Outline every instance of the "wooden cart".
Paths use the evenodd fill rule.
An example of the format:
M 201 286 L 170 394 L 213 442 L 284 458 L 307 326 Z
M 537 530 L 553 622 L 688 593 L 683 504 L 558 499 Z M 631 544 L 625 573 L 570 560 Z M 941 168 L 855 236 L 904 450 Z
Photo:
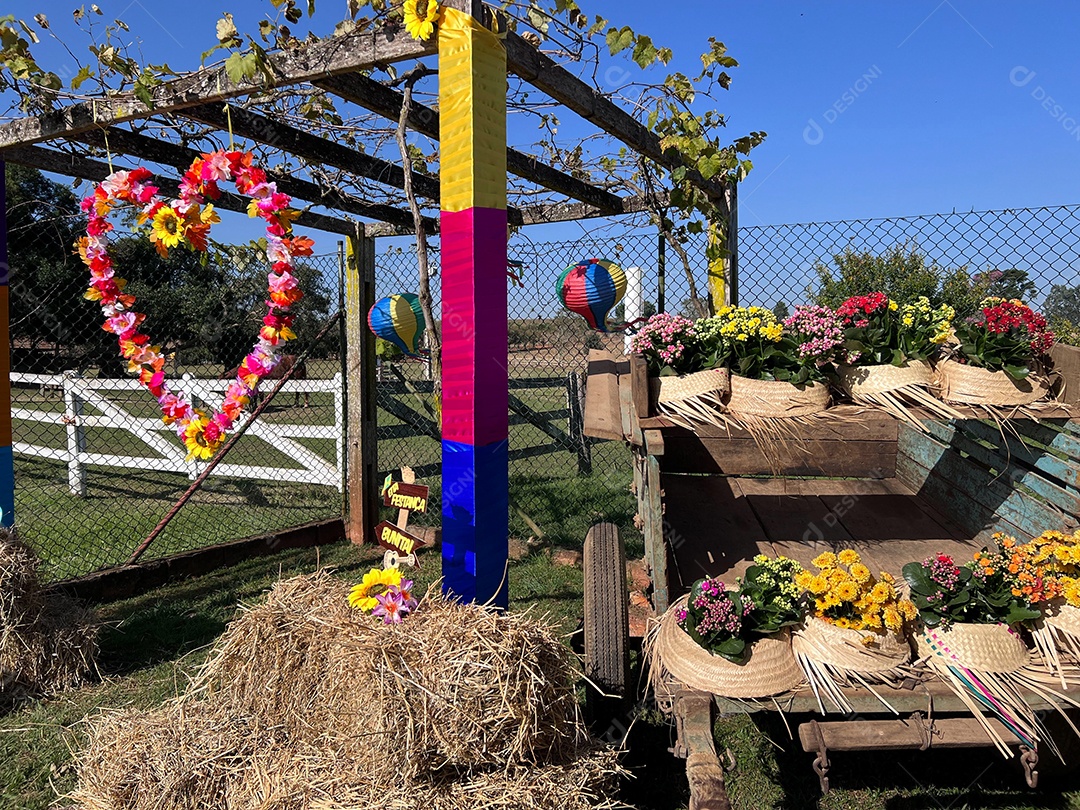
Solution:
M 1028 538 L 1050 528 L 1074 529 L 1080 520 L 1080 426 L 1063 407 L 1039 420 L 1011 420 L 1004 434 L 996 425 L 976 418 L 944 422 L 919 414 L 929 433 L 902 423 L 882 411 L 841 405 L 803 426 L 784 445 L 781 458 L 770 461 L 746 432 L 704 426 L 691 431 L 650 415 L 647 373 L 642 358 L 615 358 L 596 351 L 590 356 L 585 428 L 591 435 L 626 439 L 632 448 L 639 524 L 643 532 L 653 608 L 659 615 L 701 576 L 738 576 L 757 553 L 788 556 L 806 565 L 821 551 L 855 547 L 872 570 L 898 571 L 904 563 L 943 551 L 962 561 L 992 542 L 996 530 Z M 865 689 L 845 690 L 858 719 L 809 719 L 798 728 L 803 749 L 816 754 L 814 768 L 827 792 L 830 750 L 853 750 L 988 746 L 990 740 L 958 699 L 943 685 L 910 683 L 908 688 L 880 690 L 903 719 L 882 713 L 882 704 Z M 712 740 L 712 712 L 746 712 L 748 705 L 682 688 L 674 695 L 678 738 L 674 753 L 687 758 L 693 808 L 727 807 L 722 770 Z M 782 708 L 793 714 L 817 714 L 818 700 L 807 690 L 784 700 Z M 614 558 L 610 540 L 597 544 L 603 551 L 593 551 L 585 564 L 596 572 Z M 1030 786 L 1036 783 L 1037 752 L 1024 749 L 1022 759 Z M 593 588 L 591 616 L 603 615 L 617 597 L 598 595 Z M 618 652 L 611 642 L 592 649 L 594 655 Z M 592 635 L 610 638 L 616 631 L 610 626 Z

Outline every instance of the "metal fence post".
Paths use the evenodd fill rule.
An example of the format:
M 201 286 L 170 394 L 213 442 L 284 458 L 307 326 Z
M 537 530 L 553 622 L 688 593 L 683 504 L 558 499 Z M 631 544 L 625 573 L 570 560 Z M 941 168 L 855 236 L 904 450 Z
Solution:
M 641 266 L 633 265 L 625 270 L 627 282 L 624 299 L 625 303 L 624 310 L 624 322 L 630 323 L 643 316 L 643 272 Z M 624 340 L 624 353 L 630 355 L 633 335 L 625 335 Z
M 573 445 L 577 455 L 578 475 L 588 475 L 592 474 L 591 449 L 589 439 L 584 432 L 584 417 L 585 383 L 582 375 L 576 372 L 571 372 L 566 379 L 566 393 L 568 416 L 568 435 Z
M 67 436 L 68 482 L 70 494 L 79 497 L 85 497 L 87 493 L 86 478 L 86 469 L 81 457 L 86 450 L 85 429 L 81 421 L 83 413 L 83 401 L 77 390 L 77 380 L 82 376 L 78 371 L 68 370 L 62 374 L 64 404 L 65 410 L 63 419 Z

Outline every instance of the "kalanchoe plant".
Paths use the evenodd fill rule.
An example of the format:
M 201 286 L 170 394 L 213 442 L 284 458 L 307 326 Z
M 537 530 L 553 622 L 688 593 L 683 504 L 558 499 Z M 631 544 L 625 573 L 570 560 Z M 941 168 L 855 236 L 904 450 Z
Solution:
M 934 308 L 926 296 L 921 296 L 914 301 L 901 306 L 897 312 L 899 323 L 899 342 L 901 350 L 906 359 L 926 360 L 935 359 L 940 353 L 942 344 L 949 338 L 956 313 L 953 307 L 947 304 Z
M 824 378 L 814 359 L 801 356 L 795 339 L 785 333 L 784 328 L 772 311 L 759 307 L 738 307 L 724 306 L 712 317 L 699 320 L 695 326 L 695 332 L 709 354 L 730 367 L 732 373 L 749 379 L 785 381 L 798 386 Z
M 717 578 L 708 578 L 697 581 L 692 587 L 686 607 L 681 609 L 676 617 L 680 625 L 700 646 L 731 661 L 740 662 L 745 654 L 747 644 L 758 638 L 776 633 L 783 628 L 800 623 L 805 610 L 793 578 L 803 570 L 797 562 L 783 557 L 771 559 L 759 554 L 736 588 L 730 588 Z
M 1012 625 L 1040 618 L 1040 612 L 1033 609 L 1027 599 L 1015 594 L 1007 570 L 988 568 L 976 563 L 958 567 L 949 555 L 939 554 L 926 558 L 922 563 L 914 562 L 904 565 L 903 574 L 911 590 L 911 598 L 919 612 L 920 619 L 928 626 L 946 628 L 954 623 L 984 624 L 997 622 Z
M 632 351 L 643 355 L 648 365 L 650 373 L 655 376 L 668 376 L 683 375 L 721 366 L 722 364 L 703 344 L 696 332 L 694 322 L 682 316 L 663 313 L 653 314 L 633 338 L 631 345 Z
M 1055 335 L 1049 328 L 1045 318 L 1018 300 L 1007 301 L 1003 299 L 991 298 L 983 300 L 981 312 L 970 318 L 955 325 L 955 332 L 960 345 L 953 359 L 993 371 L 1003 371 L 1015 380 L 1022 380 L 1030 374 L 1034 364 L 1048 352 L 1055 342 Z
M 840 348 L 844 346 L 845 334 L 839 316 L 830 308 L 818 305 L 799 305 L 783 323 L 786 333 L 797 345 L 796 351 L 799 359 L 820 369 L 824 369 L 830 366 Z
M 867 295 L 854 296 L 843 302 L 836 311 L 844 328 L 845 341 L 843 361 L 850 365 L 900 365 L 906 360 L 901 346 L 899 323 L 895 315 L 899 305 L 880 292 L 874 292 Z

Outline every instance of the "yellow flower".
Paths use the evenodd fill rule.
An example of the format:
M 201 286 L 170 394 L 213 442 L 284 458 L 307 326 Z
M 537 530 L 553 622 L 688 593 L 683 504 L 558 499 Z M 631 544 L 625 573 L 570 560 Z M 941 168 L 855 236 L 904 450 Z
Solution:
M 851 575 L 854 580 L 860 583 L 865 583 L 869 581 L 871 577 L 871 573 L 867 566 L 866 566 L 860 562 L 857 562 L 851 565 L 850 570 Z
M 433 0 L 404 0 L 404 24 L 409 35 L 415 39 L 425 41 L 431 38 L 439 12 L 439 3 Z
M 162 206 L 154 215 L 151 224 L 151 241 L 157 243 L 157 248 L 160 254 L 164 250 L 178 246 L 184 237 L 184 221 L 171 206 Z
M 833 623 L 839 628 L 844 629 L 850 629 L 850 622 L 847 618 L 841 617 L 842 618 L 835 619 Z
M 210 460 L 224 441 L 224 436 L 213 442 L 207 440 L 204 432 L 210 420 L 204 415 L 200 414 L 197 418 L 193 419 L 186 427 L 183 439 L 188 452 L 187 459 Z
M 869 598 L 872 602 L 880 605 L 892 597 L 892 588 L 886 583 L 880 582 L 872 588 Z
M 831 552 L 824 552 L 812 560 L 812 565 L 820 569 L 832 568 L 836 565 L 837 559 L 836 555 Z
M 898 305 L 896 301 L 890 299 L 889 302 L 888 307 L 890 311 L 895 311 L 898 309 Z
M 809 584 L 808 589 L 812 594 L 819 596 L 825 594 L 829 587 L 828 582 L 825 577 L 819 576 L 813 576 Z
M 348 597 L 348 602 L 353 608 L 366 612 L 371 612 L 378 604 L 377 595 L 382 593 L 391 586 L 400 586 L 402 579 L 401 571 L 397 568 L 380 569 L 372 568 L 364 576 L 361 582 L 352 588 Z
M 795 578 L 795 583 L 801 590 L 809 590 L 814 576 L 805 570 L 798 573 Z
M 848 580 L 837 585 L 835 592 L 837 596 L 841 601 L 850 602 L 854 600 L 858 594 L 858 586 L 854 581 Z
M 844 549 L 839 552 L 838 557 L 839 561 L 845 565 L 850 566 L 856 563 L 859 563 L 861 559 L 858 553 L 851 549 Z
M 886 607 L 883 613 L 884 622 L 886 627 L 890 630 L 897 631 L 902 628 L 903 620 L 899 611 L 892 607 Z

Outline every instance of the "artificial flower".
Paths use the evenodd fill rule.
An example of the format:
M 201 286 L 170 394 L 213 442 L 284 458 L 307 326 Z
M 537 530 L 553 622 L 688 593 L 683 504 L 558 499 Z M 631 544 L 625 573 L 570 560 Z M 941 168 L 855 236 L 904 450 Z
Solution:
M 404 25 L 409 35 L 415 39 L 425 41 L 431 38 L 439 12 L 439 4 L 434 0 L 404 0 Z

